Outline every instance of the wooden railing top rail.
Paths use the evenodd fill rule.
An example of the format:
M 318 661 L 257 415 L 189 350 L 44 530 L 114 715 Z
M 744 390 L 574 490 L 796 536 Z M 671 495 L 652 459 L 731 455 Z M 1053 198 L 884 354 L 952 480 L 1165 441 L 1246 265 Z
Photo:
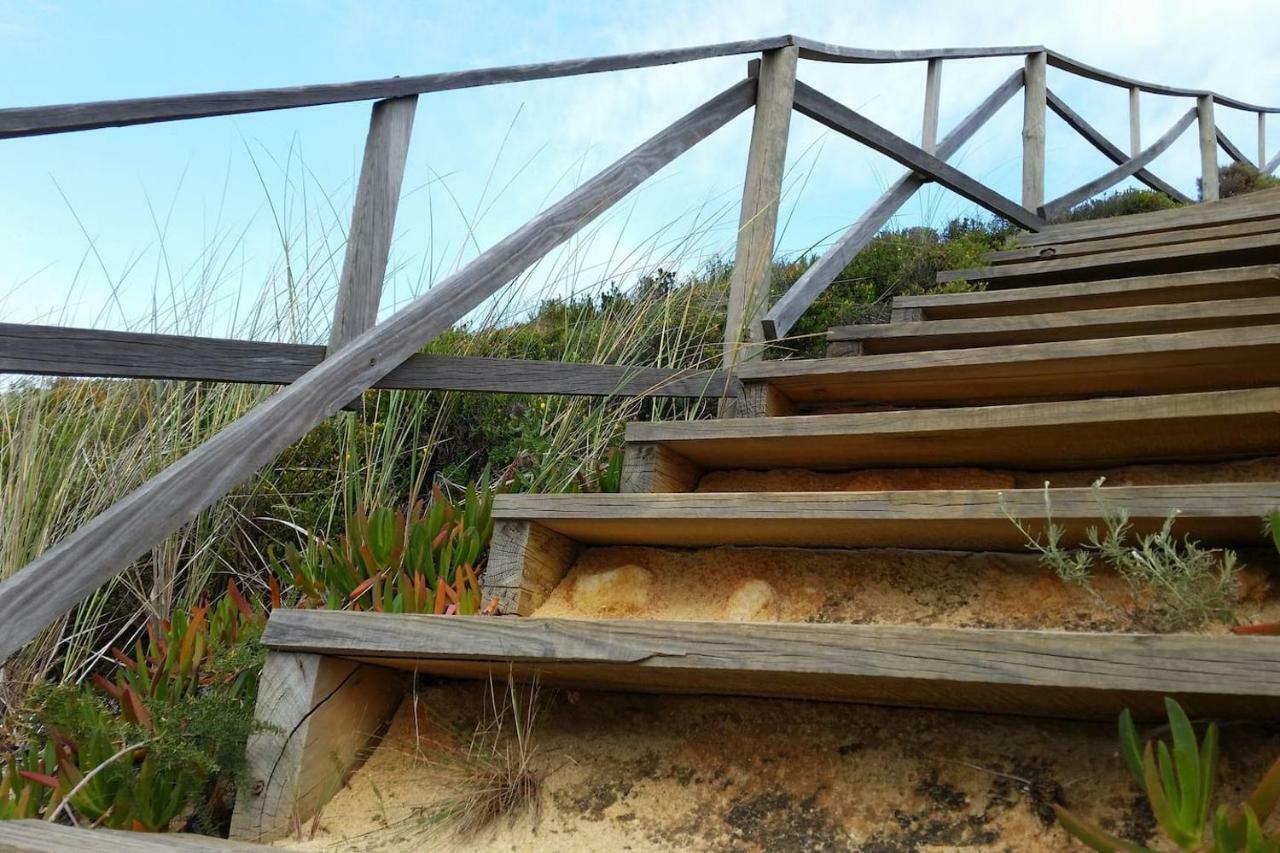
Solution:
M 1257 113 L 1280 113 L 1280 108 L 1252 104 L 1211 91 L 1151 83 L 1107 72 L 1038 45 L 900 50 L 878 50 L 835 45 L 792 35 L 671 49 L 333 84 L 322 84 L 15 108 L 0 110 L 0 139 L 295 108 L 398 97 L 440 91 L 659 66 L 732 55 L 750 54 L 795 45 L 801 58 L 822 61 L 869 64 L 1012 56 L 1045 53 L 1050 66 L 1096 81 L 1155 94 L 1207 98 L 1225 106 Z

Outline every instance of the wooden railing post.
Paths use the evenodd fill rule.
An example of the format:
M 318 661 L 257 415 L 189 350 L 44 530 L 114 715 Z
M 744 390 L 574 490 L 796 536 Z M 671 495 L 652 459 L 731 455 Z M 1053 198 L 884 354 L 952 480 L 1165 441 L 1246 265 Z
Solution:
M 778 215 L 795 84 L 798 48 L 786 47 L 763 53 L 758 75 L 756 101 L 733 269 L 731 274 L 725 332 L 723 362 L 728 370 L 740 361 L 758 358 L 762 355 L 763 334 L 759 321 L 767 306 Z
M 931 154 L 936 154 L 940 106 L 940 95 L 942 63 L 942 59 L 930 59 L 927 64 L 921 148 Z
M 1219 199 L 1219 179 L 1217 157 L 1217 137 L 1215 124 L 1213 99 L 1211 95 L 1204 95 L 1197 98 L 1197 111 L 1201 165 L 1202 201 L 1215 201 Z
M 1047 53 L 1043 51 L 1026 56 L 1024 71 L 1024 114 L 1022 135 L 1023 149 L 1022 206 L 1034 212 L 1044 204 L 1045 153 L 1046 85 Z
M 375 325 L 389 254 L 417 101 L 416 95 L 375 102 L 373 106 L 347 241 L 343 270 L 338 290 L 328 348 L 331 353 Z
M 1258 115 L 1258 128 L 1257 132 L 1258 146 L 1258 157 L 1257 162 L 1259 170 L 1264 169 L 1267 162 L 1266 153 L 1266 113 L 1259 110 Z
M 1130 137 L 1130 153 L 1132 157 L 1136 157 L 1142 152 L 1140 124 L 1140 89 L 1135 86 L 1129 88 L 1129 115 Z

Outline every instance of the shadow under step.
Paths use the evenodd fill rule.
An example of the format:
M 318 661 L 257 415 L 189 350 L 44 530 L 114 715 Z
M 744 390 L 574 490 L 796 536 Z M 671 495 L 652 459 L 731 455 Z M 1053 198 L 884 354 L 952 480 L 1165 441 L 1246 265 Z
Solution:
M 1280 454 L 1280 387 L 1189 394 L 1006 405 L 764 418 L 739 418 L 681 422 L 635 422 L 627 424 L 622 491 L 633 493 L 693 491 L 704 472 L 716 470 L 794 468 L 833 470 L 884 467 L 939 467 L 954 466 L 1067 469 L 1150 462 L 1199 462 Z
M 449 617 L 279 609 L 272 614 L 262 641 L 269 650 L 337 656 L 446 677 L 539 679 L 543 684 L 576 688 L 654 692 L 711 693 L 804 698 L 1060 716 L 1112 716 L 1127 707 L 1144 716 L 1158 714 L 1165 695 L 1178 698 L 1193 715 L 1267 717 L 1280 713 L 1280 639 L 1263 637 L 1109 634 L 833 624 L 738 623 L 635 620 L 569 620 L 511 617 Z
M 961 293 L 895 297 L 892 304 L 892 318 L 894 322 L 1012 316 L 1190 302 L 1280 296 L 1280 265 L 1261 265 L 1056 285 Z
M 1239 328 L 1228 333 L 1212 330 L 1091 340 L 1025 344 L 946 351 L 889 354 L 806 360 L 759 361 L 739 367 L 746 414 L 787 414 L 787 403 L 928 405 L 1087 398 L 1104 395 L 1160 394 L 1280 385 L 1280 325 Z M 758 384 L 769 388 L 771 402 L 762 412 L 748 402 L 760 398 Z
M 1280 323 L 1280 297 L 1267 297 L 1061 312 L 1004 317 L 869 324 L 834 327 L 828 331 L 828 357 L 982 347 L 1060 341 L 1098 339 L 1149 334 L 1162 334 L 1210 329 L 1227 329 Z
M 993 266 L 1084 256 L 1128 249 L 1163 246 L 1209 240 L 1239 237 L 1280 231 L 1280 219 L 1274 206 L 1264 213 L 1254 210 L 1256 218 L 1240 221 L 1216 223 L 1141 233 L 1086 237 L 1074 237 L 1066 233 L 1046 235 L 1035 240 L 1019 238 L 1019 248 L 988 253 L 986 260 Z

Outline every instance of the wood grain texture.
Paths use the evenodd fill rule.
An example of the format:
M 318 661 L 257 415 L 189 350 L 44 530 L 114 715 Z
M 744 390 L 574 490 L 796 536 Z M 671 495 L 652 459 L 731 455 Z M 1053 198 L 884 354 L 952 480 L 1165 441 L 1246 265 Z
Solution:
M 1193 204 L 1184 207 L 1089 221 L 1052 224 L 1038 232 L 1023 234 L 1018 237 L 1020 245 L 1029 246 L 1047 242 L 1056 243 L 1150 233 L 1280 216 L 1280 188 L 1272 188 L 1209 203 Z
M 685 492 L 694 491 L 703 469 L 665 444 L 628 441 L 624 448 L 624 458 L 620 492 L 626 494 L 635 494 Z
M 940 409 L 923 409 L 751 419 L 655 423 L 634 421 L 625 428 L 628 447 L 662 447 L 704 470 L 802 468 L 829 470 L 893 467 L 982 467 L 1032 469 L 1050 464 L 1057 469 L 1106 467 L 1110 465 L 1181 461 L 1200 461 L 1280 455 L 1280 387 L 1198 393 Z
M 913 171 L 903 175 L 816 261 L 800 277 L 762 318 L 762 327 L 765 337 L 771 340 L 779 339 L 791 329 L 805 311 L 897 211 L 929 179 Z M 944 160 L 949 158 L 1022 87 L 1022 73 L 1020 69 L 1012 74 L 950 132 L 937 147 L 936 156 Z
M 1130 157 L 1137 157 L 1142 150 L 1141 139 L 1141 90 L 1136 87 L 1129 87 L 1129 119 L 1130 141 Z
M 502 495 L 495 504 L 495 519 L 538 524 L 582 544 L 700 547 L 723 545 L 819 547 L 887 547 L 1022 551 L 1026 542 L 1007 516 L 1010 512 L 1038 529 L 1047 514 L 1042 489 L 1005 490 L 922 490 L 883 492 L 778 492 L 621 495 Z M 1111 486 L 1103 491 L 1106 506 L 1129 509 L 1136 534 L 1156 531 L 1171 511 L 1180 511 L 1176 530 L 1210 544 L 1265 546 L 1260 518 L 1280 504 L 1280 483 Z M 1058 488 L 1052 490 L 1052 519 L 1064 528 L 1064 547 L 1084 541 L 1086 527 L 1101 524 L 1103 507 L 1091 488 Z
M 0 139 L 101 128 L 123 126 L 408 96 L 432 92 L 674 64 L 715 57 L 756 53 L 790 45 L 794 39 L 784 36 L 682 48 L 519 65 L 342 83 L 144 98 L 0 110 Z
M 1041 217 L 999 194 L 939 159 L 836 101 L 801 82 L 797 82 L 795 96 L 796 110 L 822 124 L 868 146 L 907 167 L 923 173 L 940 184 L 990 211 L 1032 231 L 1038 230 L 1046 224 Z
M 1172 273 L 1200 269 L 1249 265 L 1280 261 L 1280 231 L 1231 238 L 1195 241 L 1008 265 L 944 271 L 936 275 L 938 283 L 962 280 L 975 282 L 984 281 L 992 288 L 1040 283 L 1047 284 L 1104 279 L 1139 272 L 1150 274 Z
M 743 383 L 768 382 L 796 402 L 883 403 L 919 405 L 1090 398 L 1094 396 L 1178 393 L 1280 385 L 1280 325 L 1239 328 L 1228 334 L 1213 330 L 1130 337 L 809 360 L 778 360 L 742 366 Z
M 740 213 L 734 262 L 730 275 L 722 364 L 730 371 L 739 361 L 762 358 L 764 337 L 759 318 L 766 311 L 772 277 L 776 230 L 782 187 L 796 76 L 797 48 L 788 47 L 766 52 L 763 56 L 757 81 L 757 94 Z
M 857 325 L 834 327 L 828 331 L 828 340 L 834 343 L 856 343 L 860 354 L 922 351 L 1117 337 L 1145 334 L 1160 334 L 1207 329 L 1229 329 L 1247 326 L 1280 324 L 1280 297 L 1259 298 L 1180 303 L 985 318 Z
M 298 379 L 325 359 L 325 347 L 317 346 L 19 324 L 0 324 L 0 373 L 232 382 L 286 385 Z M 427 354 L 416 353 L 374 384 L 375 388 L 601 396 L 733 397 L 737 392 L 736 384 L 724 372 Z
M 921 149 L 930 154 L 936 154 L 941 91 L 942 69 L 942 59 L 935 58 L 927 61 L 925 92 L 922 126 Z
M 417 102 L 417 95 L 374 103 L 353 209 L 328 346 L 330 351 L 336 350 L 375 324 L 387 265 Z
M 0 850 L 10 853 L 83 853 L 87 851 L 110 850 L 114 853 L 171 853 L 175 851 L 207 851 L 214 853 L 285 850 L 290 848 L 271 847 L 190 833 L 150 833 L 119 830 L 80 828 L 33 819 L 0 821 Z
M 304 653 L 272 652 L 266 657 L 254 717 L 265 726 L 251 735 L 246 748 L 247 787 L 237 796 L 231 824 L 231 838 L 244 841 L 265 842 L 281 839 L 311 819 L 340 788 L 363 759 L 369 746 L 377 739 L 405 693 L 407 679 L 394 670 Z
M 788 416 L 796 413 L 795 403 L 785 393 L 775 386 L 765 382 L 743 383 L 736 404 L 735 415 L 740 418 L 758 418 Z
M 922 296 L 894 297 L 893 322 L 1004 316 L 1228 299 L 1280 296 L 1280 265 L 1259 265 L 1165 275 L 1143 276 L 1070 284 Z
M 1136 173 L 1170 147 L 1196 119 L 1197 114 L 1194 108 L 1183 115 L 1169 130 L 1143 151 L 1089 182 L 1043 205 L 1041 214 L 1047 218 L 1054 218 Z
M 1019 56 L 1044 50 L 1040 45 L 1017 46 L 971 47 L 893 50 L 889 49 L 871 49 L 838 45 L 814 40 L 798 36 L 792 36 L 793 41 L 800 49 L 801 58 L 822 61 L 862 64 L 896 63 L 948 59 L 992 58 L 1010 56 Z
M 1127 155 L 1073 110 L 1050 89 L 1046 89 L 1047 106 L 1063 119 L 1066 123 L 1115 163 L 1120 164 L 1140 152 L 1134 149 L 1131 154 Z M 1179 202 L 1190 204 L 1194 200 L 1145 169 L 1139 169 L 1133 177 L 1157 192 L 1162 192 Z M 1131 145 L 1134 129 L 1131 123 Z
M 1185 698 L 1196 711 L 1210 705 L 1245 715 L 1275 712 L 1280 705 L 1280 640 L 1258 638 L 965 629 L 866 625 L 693 622 L 641 620 L 453 619 L 446 617 L 276 610 L 263 638 L 268 647 L 417 662 L 420 669 L 475 678 L 517 663 L 522 674 L 542 673 L 547 682 L 644 691 L 706 692 L 833 699 L 990 710 L 1011 707 L 1024 712 L 1053 712 L 1034 698 L 1044 690 L 1056 704 L 1064 693 L 1075 694 L 1075 703 L 1057 706 L 1075 713 L 1115 715 L 1124 699 L 1139 694 L 1158 703 L 1165 694 Z
M 0 622 L 6 629 L 0 639 L 0 659 L 4 659 L 92 591 L 280 453 L 286 447 L 379 380 L 545 254 L 573 235 L 662 167 L 751 106 L 754 99 L 754 80 L 737 83 L 639 146 L 388 319 L 330 355 L 322 363 L 53 546 L 33 562 L 0 583 Z
M 1217 136 L 1214 112 L 1214 102 L 1212 97 L 1207 95 L 1197 98 L 1196 109 L 1198 122 L 1201 166 L 1201 201 L 1210 202 L 1219 200 L 1219 182 L 1217 148 Z
M 1045 168 L 1046 69 L 1047 54 L 1042 51 L 1027 55 L 1024 64 L 1024 104 L 1022 134 L 1022 207 L 1037 212 L 1044 204 Z
M 540 525 L 517 522 L 498 521 L 495 525 L 487 565 L 481 579 L 485 600 L 494 595 L 499 599 L 499 613 L 525 616 L 531 614 L 543 603 L 570 568 L 579 551 L 577 543 Z
M 1077 241 L 1047 242 L 1032 246 L 988 253 L 987 259 L 990 264 L 995 265 L 1080 256 L 1127 249 L 1161 246 L 1215 239 L 1270 233 L 1280 231 L 1280 217 L 1264 218 L 1141 234 Z

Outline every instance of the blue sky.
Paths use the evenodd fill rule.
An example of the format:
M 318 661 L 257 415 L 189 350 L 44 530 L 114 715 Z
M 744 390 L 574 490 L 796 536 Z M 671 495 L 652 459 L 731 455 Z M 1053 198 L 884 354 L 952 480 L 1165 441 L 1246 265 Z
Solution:
M 1247 100 L 1280 102 L 1280 66 L 1272 42 L 1280 14 L 1273 3 L 1232 3 L 1230 14 L 1204 3 L 1062 3 L 780 2 L 776 0 L 580 3 L 294 2 L 155 3 L 0 0 L 2 107 L 363 79 L 695 44 L 792 32 L 835 43 L 881 48 L 1041 43 L 1108 70 L 1177 85 L 1213 88 Z M 0 141 L 0 310 L 6 320 L 321 339 L 368 116 L 368 103 Z M 744 74 L 745 57 L 637 71 L 427 95 L 420 100 L 383 311 L 389 311 L 509 232 L 572 186 Z M 750 123 L 743 116 L 658 175 L 587 234 L 534 271 L 516 301 L 628 279 L 657 265 L 689 267 L 731 246 Z M 823 245 L 854 219 L 900 170 L 893 163 L 798 116 L 793 123 L 781 253 L 792 254 Z M 910 139 L 918 139 L 924 66 L 858 66 L 801 62 L 800 77 Z M 952 162 L 1011 196 L 1018 195 L 1020 103 L 1016 98 Z M 1016 58 L 948 63 L 944 68 L 942 134 L 1020 63 Z M 1051 72 L 1049 85 L 1122 147 L 1128 146 L 1126 92 Z M 1108 167 L 1107 161 L 1050 118 L 1048 196 L 1063 193 Z M 933 223 L 973 212 L 971 203 L 931 187 L 906 206 L 896 224 Z M 1194 128 L 1154 164 L 1161 176 L 1192 193 L 1198 164 Z M 1142 118 L 1147 142 L 1162 133 L 1192 102 L 1145 95 Z M 1256 151 L 1255 118 L 1219 108 L 1219 122 L 1247 153 Z M 1280 150 L 1280 119 L 1273 119 L 1271 151 Z

